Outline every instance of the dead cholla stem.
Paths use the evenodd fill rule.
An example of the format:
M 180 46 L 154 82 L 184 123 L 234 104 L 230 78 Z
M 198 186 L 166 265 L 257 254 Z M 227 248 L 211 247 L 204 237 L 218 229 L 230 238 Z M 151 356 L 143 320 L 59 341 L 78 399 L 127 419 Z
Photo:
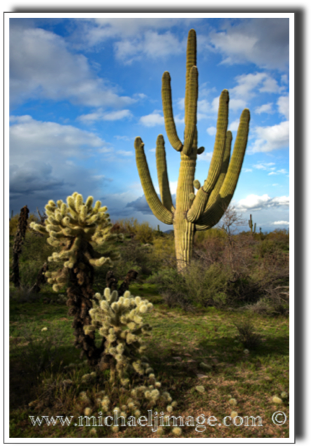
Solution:
M 70 286 L 67 290 L 68 302 L 69 310 L 68 314 L 74 317 L 74 320 L 72 326 L 74 329 L 75 340 L 74 345 L 78 348 L 82 348 L 81 357 L 86 354 L 90 366 L 96 366 L 100 358 L 103 348 L 98 348 L 95 344 L 95 334 L 93 333 L 85 334 L 83 329 L 84 325 L 91 325 L 91 318 L 88 311 L 92 308 L 92 302 L 94 294 L 93 287 L 94 273 L 94 269 L 90 264 L 85 256 L 82 255 L 82 251 L 79 251 L 78 256 L 78 261 L 72 269 L 68 269 Z M 89 251 L 93 250 L 89 243 L 85 248 Z
M 19 257 L 22 251 L 22 247 L 25 237 L 27 227 L 27 223 L 29 210 L 25 205 L 20 212 L 20 216 L 18 222 L 18 226 L 15 238 L 13 249 L 13 272 L 11 278 L 15 286 L 16 287 L 20 287 L 19 262 Z

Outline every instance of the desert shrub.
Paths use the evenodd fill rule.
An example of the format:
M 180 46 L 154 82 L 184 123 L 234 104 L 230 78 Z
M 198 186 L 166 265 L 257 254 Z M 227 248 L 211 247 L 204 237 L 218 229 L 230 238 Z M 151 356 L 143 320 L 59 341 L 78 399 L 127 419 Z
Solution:
M 179 273 L 176 269 L 171 268 L 162 270 L 147 280 L 146 282 L 155 283 L 159 291 L 162 295 L 166 302 L 171 307 L 177 305 L 187 309 L 199 306 L 211 306 L 220 307 L 225 304 L 226 298 L 225 294 L 227 281 L 230 274 L 228 270 L 224 268 L 219 264 L 213 264 L 208 266 L 204 263 L 200 261 L 193 261 L 183 274 Z
M 39 299 L 39 295 L 36 293 L 31 293 L 29 285 L 22 283 L 20 287 L 18 288 L 14 287 L 10 287 L 10 303 L 17 303 L 17 304 L 35 301 Z
M 176 268 L 175 248 L 174 237 L 171 235 L 164 235 L 160 237 L 156 237 L 153 241 L 153 248 L 152 253 L 155 260 L 156 270 L 166 267 Z
M 240 305 L 254 302 L 258 301 L 260 297 L 264 294 L 261 283 L 250 276 L 246 274 L 234 274 L 227 282 L 226 292 L 227 300 L 230 305 Z
M 148 222 L 145 222 L 141 223 L 137 223 L 135 226 L 135 231 L 136 231 L 135 235 L 135 239 L 144 244 L 152 243 L 154 238 L 154 234 L 155 232 L 150 226 Z
M 195 242 L 194 240 L 195 245 L 200 245 L 203 241 L 213 239 L 222 239 L 222 240 L 227 238 L 227 234 L 225 230 L 224 229 L 215 227 L 216 228 L 211 228 L 207 230 L 203 231 L 197 231 L 195 235 Z
M 271 311 L 271 307 L 270 304 L 267 299 L 263 298 L 261 298 L 255 303 L 248 304 L 243 307 L 243 310 L 246 310 L 252 312 L 250 313 L 255 313 L 261 315 L 269 315 Z
M 128 270 L 133 269 L 144 275 L 148 275 L 152 273 L 156 267 L 155 259 L 152 255 L 152 246 L 148 245 L 142 244 L 134 238 L 130 240 L 126 240 L 119 248 L 119 252 L 121 253 L 121 258 L 115 263 L 114 268 L 115 273 L 117 277 L 122 279 L 126 274 Z
M 161 294 L 164 300 L 169 307 L 179 306 L 187 310 L 192 307 L 191 301 L 188 295 L 185 278 L 177 272 L 177 268 L 166 268 L 161 270 L 147 279 L 148 284 L 149 283 L 155 284 L 159 293 Z
M 59 328 L 50 327 L 49 329 L 45 328 L 39 331 L 36 329 L 28 328 L 24 328 L 23 335 L 23 339 L 26 345 L 24 355 L 28 360 L 28 364 L 32 365 L 32 369 L 35 374 L 39 373 L 44 370 L 53 365 L 53 363 L 59 363 L 62 358 L 62 349 L 65 345 L 66 333 Z
M 225 248 L 226 243 L 226 239 L 222 237 L 209 237 L 196 242 L 194 249 L 193 258 L 202 260 L 210 264 L 221 261 L 223 257 L 223 253 Z
M 26 235 L 20 259 L 21 262 L 36 261 L 43 264 L 52 253 L 55 249 L 47 243 L 47 237 L 45 236 L 38 235 L 33 232 L 27 232 Z
M 125 218 L 127 219 L 122 219 L 116 222 L 115 225 L 119 225 L 120 227 L 120 232 L 124 234 L 128 234 L 134 236 L 136 232 L 135 228 L 138 222 L 137 219 L 133 218 Z
M 243 344 L 244 348 L 249 349 L 254 349 L 260 344 L 261 340 L 261 339 L 260 335 L 255 332 L 255 329 L 253 324 L 249 321 L 242 321 L 244 322 L 236 323 L 235 325 L 238 331 L 238 340 Z
M 261 258 L 268 254 L 272 254 L 276 252 L 278 250 L 278 246 L 277 245 L 274 241 L 266 239 L 259 244 L 258 249 L 258 253 Z

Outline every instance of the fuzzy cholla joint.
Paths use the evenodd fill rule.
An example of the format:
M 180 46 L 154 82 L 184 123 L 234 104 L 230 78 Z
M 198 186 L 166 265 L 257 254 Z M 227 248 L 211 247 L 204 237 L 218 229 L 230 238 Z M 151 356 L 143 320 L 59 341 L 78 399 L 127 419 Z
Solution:
M 142 335 L 148 335 L 151 329 L 150 324 L 143 324 L 143 319 L 141 315 L 150 311 L 153 307 L 152 303 L 139 297 L 133 297 L 128 290 L 119 299 L 117 291 L 110 292 L 110 288 L 105 288 L 103 298 L 100 293 L 95 294 L 95 298 L 98 302 L 93 302 L 93 307 L 89 312 L 91 319 L 91 325 L 84 327 L 85 333 L 88 334 L 97 330 L 105 338 L 104 347 L 104 353 L 113 357 L 115 361 L 111 370 L 111 381 L 115 381 L 117 376 L 123 386 L 129 384 L 129 377 L 132 372 L 136 372 L 141 375 L 154 373 L 146 361 L 142 361 L 141 356 L 145 349 L 143 340 L 141 338 Z
M 36 231 L 46 235 L 49 234 L 47 241 L 50 245 L 61 248 L 59 252 L 55 252 L 48 259 L 49 262 L 64 260 L 64 269 L 57 272 L 45 272 L 49 283 L 53 284 L 53 290 L 57 292 L 66 284 L 68 277 L 68 269 L 72 269 L 79 260 L 79 255 L 83 255 L 92 267 L 100 267 L 105 264 L 112 265 L 110 257 L 105 257 L 95 251 L 92 246 L 101 246 L 107 241 L 117 238 L 117 235 L 111 234 L 110 230 L 112 226 L 106 206 L 101 207 L 101 201 L 97 201 L 93 207 L 93 197 L 89 196 L 84 204 L 82 195 L 76 192 L 71 196 L 67 197 L 67 204 L 60 200 L 55 203 L 52 199 L 49 201 L 45 208 L 48 217 L 45 222 L 45 226 L 32 222 L 30 226 Z

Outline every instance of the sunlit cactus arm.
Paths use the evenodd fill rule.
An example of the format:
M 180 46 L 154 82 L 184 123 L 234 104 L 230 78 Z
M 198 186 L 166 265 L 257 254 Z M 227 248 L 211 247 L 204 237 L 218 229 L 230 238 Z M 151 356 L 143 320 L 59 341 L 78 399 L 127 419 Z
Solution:
M 161 198 L 162 203 L 165 208 L 173 212 L 174 208 L 170 191 L 169 183 L 168 179 L 166 159 L 165 150 L 164 140 L 163 135 L 159 135 L 157 139 L 156 146 L 156 160 L 158 179 Z
M 220 94 L 217 126 L 217 130 L 213 154 L 209 169 L 208 175 L 202 188 L 200 188 L 191 207 L 186 216 L 189 222 L 195 222 L 203 213 L 210 194 L 217 182 L 221 172 L 226 144 L 226 138 L 228 122 L 228 111 L 229 95 L 227 90 L 225 90 Z M 231 134 L 227 135 L 230 139 Z
M 137 168 L 146 200 L 151 209 L 153 213 L 158 219 L 164 223 L 169 224 L 173 224 L 173 216 L 172 212 L 165 208 L 158 197 L 153 185 L 145 155 L 144 150 L 144 144 L 141 138 L 137 137 L 134 144 L 135 148 Z
M 201 192 L 204 190 L 201 187 L 198 192 L 192 207 L 187 215 L 188 221 L 191 217 L 196 223 L 199 219 L 195 217 L 203 207 L 205 216 L 207 212 L 217 200 L 219 193 L 227 173 L 230 157 L 232 139 L 232 135 L 231 131 L 227 131 L 226 142 L 221 169 L 217 182 L 211 193 L 208 197 L 207 203 L 205 203 L 206 199 L 206 194 Z M 210 228 L 209 226 L 204 229 Z
M 196 66 L 192 66 L 190 71 L 190 75 L 188 85 L 188 89 L 187 102 L 185 112 L 187 117 L 186 121 L 185 130 L 185 140 L 184 142 L 183 153 L 189 157 L 193 149 L 193 142 L 195 135 L 196 131 L 197 119 L 197 112 L 198 90 L 198 71 Z
M 187 48 L 186 61 L 186 75 L 185 98 L 185 130 L 188 123 L 189 116 L 188 114 L 189 112 L 188 105 L 190 101 L 189 97 L 190 95 L 190 90 L 189 86 L 190 84 L 191 70 L 193 66 L 197 66 L 197 58 L 196 53 L 197 55 L 196 33 L 194 29 L 191 29 L 188 34 Z
M 242 113 L 236 139 L 232 156 L 229 165 L 228 170 L 223 183 L 215 201 L 202 215 L 196 222 L 195 228 L 199 231 L 209 228 L 217 224 L 223 215 L 231 200 L 235 190 L 239 177 L 242 165 L 247 144 L 250 117 L 250 113 L 248 109 L 245 109 Z
M 170 81 L 171 80 L 169 72 L 164 72 L 162 79 L 162 100 L 164 119 L 166 132 L 171 145 L 176 151 L 182 151 L 183 145 L 179 138 L 177 134 L 176 128 L 173 115 L 172 98 L 171 88 Z
M 212 158 L 209 169 L 207 178 L 204 183 L 203 187 L 205 192 L 210 193 L 214 187 L 216 183 L 220 173 L 222 164 L 225 147 L 226 136 L 228 124 L 228 115 L 229 95 L 228 90 L 223 90 L 220 96 L 219 100 L 219 104 L 216 135 L 214 149 Z

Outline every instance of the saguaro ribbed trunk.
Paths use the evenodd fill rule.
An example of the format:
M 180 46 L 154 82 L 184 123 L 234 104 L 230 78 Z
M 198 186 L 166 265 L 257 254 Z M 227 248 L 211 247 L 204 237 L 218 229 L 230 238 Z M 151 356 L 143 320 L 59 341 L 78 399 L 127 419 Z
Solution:
M 196 34 L 194 30 L 190 30 L 188 36 L 186 71 L 185 113 L 185 125 L 184 144 L 177 135 L 172 106 L 171 78 L 168 72 L 164 73 L 162 79 L 162 99 L 166 133 L 171 144 L 176 151 L 181 152 L 181 159 L 176 198 L 176 206 L 173 205 L 168 180 L 164 142 L 163 136 L 159 135 L 157 139 L 156 152 L 158 179 L 160 191 L 160 199 L 154 189 L 144 152 L 144 144 L 139 136 L 135 140 L 136 161 L 141 182 L 146 199 L 154 215 L 165 224 L 174 224 L 175 244 L 178 270 L 182 272 L 185 266 L 190 262 L 195 231 L 206 230 L 218 223 L 230 202 L 238 181 L 247 144 L 250 116 L 248 108 L 242 112 L 233 153 L 230 161 L 232 134 L 228 129 L 228 114 L 229 94 L 226 89 L 220 94 L 216 136 L 213 154 L 207 177 L 202 187 L 199 181 L 194 179 L 197 156 L 203 153 L 204 147 L 198 147 L 197 125 L 198 73 L 196 62 Z M 195 196 L 194 187 L 198 190 Z

